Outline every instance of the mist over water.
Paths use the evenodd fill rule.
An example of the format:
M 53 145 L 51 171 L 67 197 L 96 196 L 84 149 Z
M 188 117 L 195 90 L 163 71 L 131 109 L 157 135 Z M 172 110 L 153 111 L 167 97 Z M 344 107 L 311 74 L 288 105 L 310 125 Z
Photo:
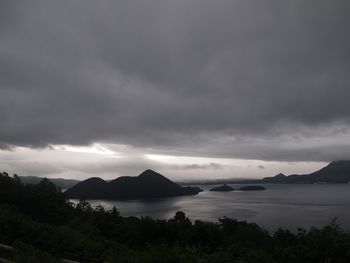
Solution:
M 207 191 L 215 185 L 199 186 L 205 190 L 197 195 L 168 198 L 141 200 L 115 201 L 117 200 L 89 200 L 93 207 L 100 204 L 107 209 L 111 209 L 114 205 L 120 211 L 122 216 L 150 216 L 154 218 L 161 219 L 169 218 L 173 217 L 176 211 L 184 211 L 192 221 L 196 220 L 217 221 L 218 218 L 225 216 L 257 223 L 270 231 L 274 231 L 280 227 L 295 230 L 299 227 L 307 229 L 312 226 L 316 226 L 320 227 L 329 223 L 333 218 L 337 217 L 340 225 L 346 229 L 350 229 L 350 184 L 338 184 L 288 185 L 276 184 L 272 185 L 266 184 L 266 191 L 243 191 L 221 192 L 213 192 Z M 236 188 L 242 187 L 233 185 Z

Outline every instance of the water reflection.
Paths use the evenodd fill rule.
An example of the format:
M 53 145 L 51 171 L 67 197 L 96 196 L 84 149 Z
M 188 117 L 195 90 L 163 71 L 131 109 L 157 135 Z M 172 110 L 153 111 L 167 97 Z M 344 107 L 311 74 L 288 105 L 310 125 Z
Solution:
M 339 223 L 344 227 L 350 229 L 350 185 L 264 185 L 268 189 L 264 191 L 244 191 L 222 192 L 213 192 L 205 191 L 193 196 L 187 196 L 168 198 L 141 200 L 116 201 L 114 200 L 91 200 L 93 206 L 101 205 L 108 209 L 116 206 L 123 216 L 150 216 L 161 219 L 173 217 L 176 211 L 183 210 L 191 220 L 203 220 L 214 221 L 223 216 L 255 222 L 270 230 L 274 230 L 280 227 L 295 229 L 299 227 L 322 226 L 328 223 L 335 217 L 339 218 Z M 203 186 L 207 190 L 214 186 Z

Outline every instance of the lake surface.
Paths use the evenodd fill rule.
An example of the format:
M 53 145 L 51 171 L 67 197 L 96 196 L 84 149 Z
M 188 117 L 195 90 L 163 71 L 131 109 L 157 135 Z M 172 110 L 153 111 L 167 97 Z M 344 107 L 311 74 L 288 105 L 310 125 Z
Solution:
M 308 228 L 311 226 L 323 226 L 329 223 L 334 217 L 338 217 L 338 223 L 346 229 L 350 229 L 350 184 L 336 184 L 294 185 L 266 184 L 267 191 L 243 191 L 221 192 L 208 192 L 210 188 L 215 187 L 215 185 L 207 186 L 199 186 L 205 190 L 197 195 L 147 200 L 110 201 L 108 200 L 91 200 L 90 202 L 94 207 L 100 204 L 107 209 L 111 209 L 114 206 L 120 211 L 122 216 L 149 216 L 162 219 L 173 217 L 176 211 L 183 211 L 192 221 L 197 220 L 217 221 L 218 218 L 225 216 L 257 223 L 261 226 L 271 231 L 275 230 L 279 227 L 295 230 L 299 227 Z M 231 185 L 237 188 L 242 186 Z

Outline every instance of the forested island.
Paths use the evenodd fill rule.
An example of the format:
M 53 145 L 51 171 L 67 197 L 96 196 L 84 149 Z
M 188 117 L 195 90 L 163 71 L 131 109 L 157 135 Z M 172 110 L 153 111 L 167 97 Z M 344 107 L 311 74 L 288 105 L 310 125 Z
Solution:
M 296 232 L 281 229 L 271 234 L 254 223 L 241 222 L 231 218 L 221 218 L 215 223 L 200 221 L 192 221 L 181 211 L 177 212 L 173 218 L 157 220 L 147 217 L 123 217 L 116 208 L 106 211 L 101 205 L 93 209 L 87 201 L 82 200 L 75 205 L 70 202 L 60 189 L 45 178 L 37 185 L 23 184 L 18 176 L 11 177 L 5 173 L 0 173 L 0 243 L 14 247 L 14 251 L 10 253 L 0 249 L 0 257 L 17 262 L 32 262 L 41 263 L 62 262 L 62 258 L 84 262 L 159 262 L 163 263 L 172 262 L 208 262 L 273 263 L 282 262 L 291 263 L 328 262 L 343 263 L 350 262 L 350 233 L 343 230 L 334 222 L 322 228 L 300 229 Z
M 212 189 L 209 190 L 215 192 L 217 191 L 220 192 L 227 192 L 232 191 L 235 189 L 230 186 L 226 184 L 224 184 L 224 185 L 212 188 Z
M 137 177 L 123 176 L 107 182 L 100 178 L 96 177 L 90 178 L 73 186 L 64 193 L 69 198 L 82 199 L 80 198 L 93 199 L 126 199 L 149 198 L 171 197 L 175 196 L 194 195 L 202 191 L 200 188 L 191 186 L 183 187 L 173 182 L 164 176 L 152 170 L 148 169 L 143 172 Z

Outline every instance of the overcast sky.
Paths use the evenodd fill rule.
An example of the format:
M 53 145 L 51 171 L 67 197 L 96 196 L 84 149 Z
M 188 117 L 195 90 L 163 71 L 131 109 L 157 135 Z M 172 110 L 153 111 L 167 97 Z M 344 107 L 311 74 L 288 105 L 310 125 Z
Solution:
M 14 1 L 2 0 L 0 7 L 0 169 L 22 174 L 55 177 L 85 178 L 98 174 L 106 179 L 122 175 L 137 175 L 145 168 L 152 168 L 178 180 L 233 177 L 260 177 L 279 173 L 309 172 L 333 160 L 350 159 L 350 1 L 309 0 L 154 0 L 98 1 L 93 0 L 57 1 L 42 0 Z

